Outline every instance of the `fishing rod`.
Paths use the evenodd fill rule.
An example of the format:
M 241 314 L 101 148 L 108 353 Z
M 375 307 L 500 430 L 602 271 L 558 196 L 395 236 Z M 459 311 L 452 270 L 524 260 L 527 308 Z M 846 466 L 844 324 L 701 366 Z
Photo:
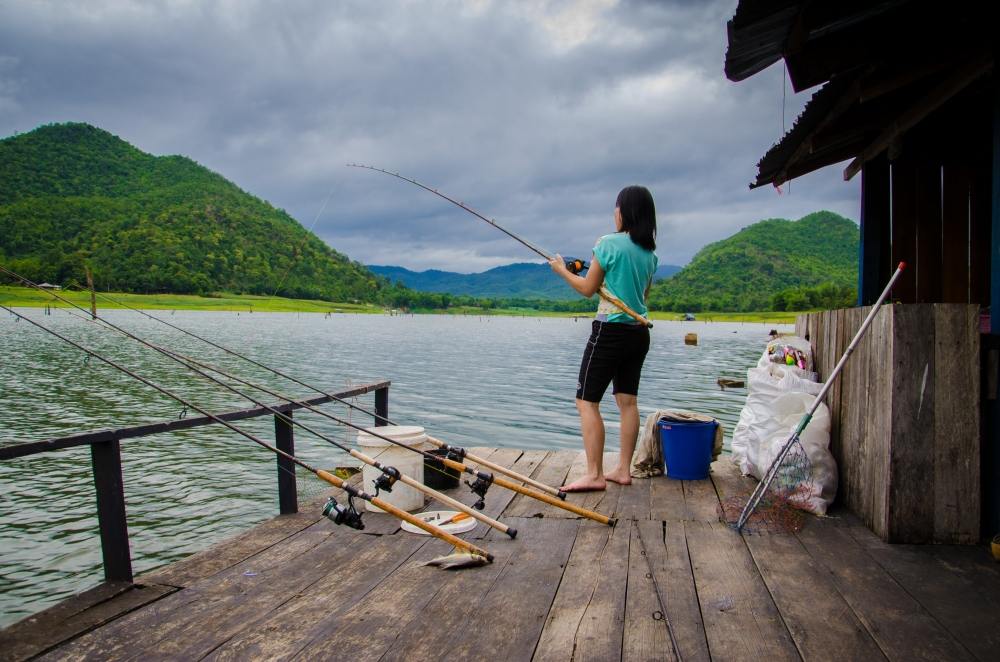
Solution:
M 399 481 L 448 506 L 455 508 L 481 522 L 504 533 L 513 539 L 518 534 L 516 529 L 500 522 L 469 506 L 432 488 L 401 472 L 394 467 L 388 466 L 357 450 L 344 445 L 262 402 L 220 381 L 210 377 L 194 366 L 198 366 L 279 398 L 293 404 L 298 404 L 311 411 L 324 416 L 328 414 L 304 401 L 299 401 L 243 379 L 229 373 L 168 349 L 153 345 L 151 346 L 180 360 L 191 370 L 206 377 L 274 414 L 290 425 L 296 425 L 345 452 L 364 463 L 374 467 L 383 473 L 374 481 L 375 497 L 382 490 L 390 493 L 394 484 Z M 344 420 L 332 415 L 328 417 L 344 425 Z
M 473 544 L 463 540 L 377 497 L 351 486 L 338 477 L 324 470 L 315 468 L 291 454 L 285 452 L 182 397 L 108 358 L 15 311 L 11 308 L 0 304 L 0 308 L 46 332 L 92 357 L 97 359 L 176 401 L 186 408 L 191 409 L 241 435 L 275 454 L 292 462 L 348 494 L 348 502 L 346 506 L 337 503 L 335 497 L 330 497 L 323 514 L 336 523 L 360 530 L 365 528 L 360 515 L 352 500 L 356 498 L 366 501 L 392 515 L 415 526 L 469 554 L 480 556 L 491 562 L 494 558 L 491 553 Z
M 95 291 L 96 295 L 119 306 L 131 310 L 209 345 L 235 357 L 316 392 L 392 426 L 398 424 L 376 413 L 260 362 L 165 320 L 107 295 Z M 564 500 L 567 494 L 561 490 L 540 482 L 513 470 L 491 462 L 468 451 L 462 447 L 450 445 L 436 438 L 428 436 L 428 441 L 440 449 L 444 450 L 458 460 L 466 459 L 495 472 L 501 473 L 530 486 Z M 30 286 L 35 286 L 30 281 L 7 269 L 0 265 L 0 271 L 18 279 Z
M 487 223 L 520 243 L 548 261 L 552 260 L 554 256 L 498 224 L 495 220 L 490 219 L 459 201 L 435 189 L 410 178 L 391 171 L 363 164 L 349 163 L 347 167 L 366 169 L 385 174 L 413 184 L 455 205 Z M 600 297 L 618 308 L 641 324 L 652 329 L 653 324 L 646 318 L 635 311 L 620 299 L 615 296 L 602 284 L 598 292 Z M 567 262 L 567 266 L 574 274 L 586 267 L 586 264 L 578 260 Z M 572 270 L 579 267 L 577 271 Z
M 604 515 L 552 497 L 498 477 L 491 473 L 478 470 L 459 461 L 462 458 L 448 457 L 442 458 L 422 449 L 415 448 L 392 438 L 359 426 L 321 410 L 316 410 L 307 403 L 294 400 L 287 401 L 310 409 L 343 425 L 353 428 L 397 446 L 420 454 L 433 463 L 440 463 L 458 472 L 469 474 L 474 480 L 464 482 L 479 499 L 472 507 L 481 511 L 485 506 L 486 491 L 494 484 L 598 522 L 611 526 L 615 526 L 616 520 Z M 12 276 L 32 287 L 48 294 L 52 297 L 84 312 L 88 312 L 80 306 L 49 290 L 42 288 L 28 279 L 0 265 L 0 271 Z M 95 320 L 99 320 L 107 326 L 152 347 L 150 343 L 141 340 L 98 315 Z
M 487 473 L 475 469 L 457 460 L 450 454 L 443 458 L 393 439 L 374 432 L 372 428 L 362 428 L 311 405 L 307 402 L 293 399 L 288 396 L 230 374 L 218 368 L 182 355 L 177 355 L 202 367 L 235 380 L 340 423 L 422 455 L 424 459 L 439 462 L 456 471 L 469 474 L 475 477 L 475 482 L 465 482 L 479 498 L 472 508 L 480 510 L 485 506 L 486 491 L 494 484 L 610 526 L 614 526 L 616 521 L 606 516 L 554 498 L 546 494 L 537 492 Z M 455 502 L 445 495 L 440 495 L 446 502 L 506 533 L 512 538 L 516 537 L 517 530 L 485 517 L 476 517 L 482 513 L 470 511 L 461 502 Z M 349 450 L 351 455 L 361 459 L 361 455 Z M 445 473 L 431 464 L 430 469 Z
M 404 474 L 394 467 L 386 465 L 357 450 L 347 446 L 263 402 L 208 374 L 194 365 L 198 362 L 183 355 L 145 340 L 113 323 L 97 315 L 93 320 L 102 322 L 105 327 L 115 331 L 184 365 L 190 370 L 273 414 L 290 425 L 296 425 L 317 437 L 329 443 L 364 463 L 374 467 L 383 474 L 374 481 L 375 497 L 383 490 L 391 493 L 393 485 L 398 481 L 415 489 L 449 506 L 459 510 L 513 538 L 517 536 L 517 530 L 465 505 L 459 501 L 441 493 Z M 291 398 L 276 393 L 264 387 L 252 384 L 212 366 L 203 366 L 228 378 L 238 381 L 287 401 L 294 402 Z M 307 403 L 302 403 L 310 410 L 323 413 Z M 351 425 L 336 417 L 330 417 L 343 424 Z M 66 300 L 71 305 L 81 310 L 85 309 Z
M 615 521 L 605 516 L 569 503 L 554 499 L 547 494 L 539 493 L 484 472 L 472 468 L 449 455 L 443 458 L 377 433 L 371 428 L 362 428 L 311 405 L 307 402 L 293 399 L 289 396 L 230 374 L 221 369 L 172 351 L 165 350 L 195 364 L 283 400 L 302 407 L 327 418 L 420 454 L 427 460 L 437 461 L 454 470 L 474 476 L 476 479 L 474 483 L 465 482 L 480 499 L 472 507 L 480 510 L 484 507 L 486 492 L 491 484 L 495 484 L 604 524 L 614 526 Z M 500 523 L 490 524 L 491 520 L 485 518 L 486 523 L 506 533 L 512 538 L 516 536 L 516 529 L 509 529 Z M 460 502 L 456 502 L 455 506 L 465 511 Z M 431 464 L 431 469 L 445 473 Z M 352 456 L 358 457 L 355 453 L 351 451 Z M 474 516 L 481 514 L 469 512 Z M 440 496 L 449 499 L 445 494 Z
M 828 377 L 821 390 L 775 458 L 747 501 L 735 525 L 737 532 L 741 531 L 759 504 L 771 483 L 777 475 L 782 462 L 807 426 L 849 358 L 871 324 L 875 316 L 891 289 L 906 267 L 906 262 L 900 262 L 898 266 L 844 353 Z

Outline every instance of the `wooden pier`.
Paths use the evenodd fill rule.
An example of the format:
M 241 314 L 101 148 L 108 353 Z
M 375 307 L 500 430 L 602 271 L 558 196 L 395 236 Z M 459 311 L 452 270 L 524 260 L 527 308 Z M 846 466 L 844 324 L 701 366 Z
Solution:
M 615 529 L 576 518 L 565 511 L 492 487 L 485 510 L 520 530 L 514 541 L 481 525 L 463 537 L 477 540 L 497 556 L 493 565 L 453 572 L 420 565 L 450 550 L 441 541 L 402 532 L 389 516 L 366 513 L 364 532 L 338 527 L 320 516 L 320 502 L 304 505 L 300 513 L 280 516 L 191 557 L 124 582 L 104 584 L 0 632 L 0 659 L 154 659 L 527 660 L 877 660 L 995 660 L 1000 649 L 1000 567 L 983 547 L 886 545 L 846 511 L 808 522 L 798 534 L 739 535 L 718 520 L 719 501 L 751 488 L 726 457 L 713 464 L 712 480 L 676 481 L 660 477 L 597 493 L 569 496 L 571 501 L 620 518 Z M 479 455 L 554 485 L 582 471 L 581 452 L 476 448 Z M 449 493 L 468 503 L 472 495 L 464 486 Z

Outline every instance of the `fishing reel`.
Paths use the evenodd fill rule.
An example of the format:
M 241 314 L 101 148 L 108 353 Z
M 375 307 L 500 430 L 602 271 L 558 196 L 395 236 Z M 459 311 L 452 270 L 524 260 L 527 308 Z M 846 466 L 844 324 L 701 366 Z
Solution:
M 477 510 L 483 510 L 485 506 L 485 497 L 488 490 L 493 483 L 494 478 L 492 473 L 477 472 L 475 482 L 464 481 L 466 485 L 470 487 L 471 491 L 480 498 L 471 506 Z
M 381 490 L 391 493 L 393 484 L 401 478 L 401 475 L 397 468 L 386 466 L 378 466 L 383 473 L 376 478 L 373 482 L 376 498 Z
M 466 449 L 461 447 L 455 447 L 446 445 L 445 448 L 447 453 L 445 458 L 457 462 L 463 462 L 466 456 Z
M 579 274 L 589 268 L 589 266 L 584 260 L 576 258 L 570 258 L 565 261 L 565 266 L 570 273 Z
M 323 515 L 338 525 L 344 525 L 357 530 L 364 530 L 365 526 L 362 520 L 362 515 L 356 508 L 353 500 L 353 496 L 349 495 L 348 502 L 346 506 L 339 504 L 334 497 L 330 497 L 323 510 Z

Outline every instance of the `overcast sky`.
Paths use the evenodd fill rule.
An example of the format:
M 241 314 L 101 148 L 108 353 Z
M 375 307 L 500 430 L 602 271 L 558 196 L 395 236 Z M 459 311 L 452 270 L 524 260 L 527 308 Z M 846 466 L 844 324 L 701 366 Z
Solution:
M 758 160 L 792 122 L 814 89 L 783 100 L 783 70 L 780 63 L 742 83 L 730 83 L 723 74 L 727 22 L 737 0 L 525 2 L 478 0 L 459 2 L 289 0 L 282 2 L 0 0 L 0 135 L 6 136 L 52 122 L 83 121 L 104 128 L 151 154 L 185 154 L 290 214 L 336 249 L 363 263 L 470 272 L 535 258 L 527 249 L 462 211 L 417 188 L 381 174 L 345 167 L 349 161 L 371 164 L 408 175 L 457 198 L 549 251 L 588 257 L 595 238 L 612 230 L 614 198 L 623 186 L 638 183 L 651 188 L 658 208 L 660 263 L 685 264 L 700 248 L 764 217 L 796 218 L 822 208 L 858 220 L 860 182 L 842 182 L 842 164 L 794 181 L 780 196 L 772 187 L 748 191 Z

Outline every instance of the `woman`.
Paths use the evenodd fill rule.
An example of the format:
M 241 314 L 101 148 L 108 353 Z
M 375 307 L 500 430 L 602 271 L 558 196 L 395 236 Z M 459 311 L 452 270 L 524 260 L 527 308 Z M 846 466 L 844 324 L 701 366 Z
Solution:
M 638 435 L 639 423 L 637 395 L 641 369 L 649 347 L 649 329 L 602 299 L 581 364 L 576 399 L 587 462 L 586 475 L 561 488 L 566 492 L 604 490 L 608 481 L 626 485 L 631 483 L 630 466 Z M 580 294 L 589 298 L 605 285 L 610 292 L 642 316 L 647 314 L 645 299 L 658 262 L 655 252 L 656 218 L 653 200 L 648 188 L 630 185 L 619 193 L 614 214 L 616 232 L 600 238 L 594 248 L 592 262 L 585 278 L 571 273 L 560 255 L 556 255 L 548 264 Z M 620 454 L 617 467 L 605 474 L 603 468 L 605 429 L 599 406 L 608 384 L 613 382 L 615 400 L 621 414 Z

